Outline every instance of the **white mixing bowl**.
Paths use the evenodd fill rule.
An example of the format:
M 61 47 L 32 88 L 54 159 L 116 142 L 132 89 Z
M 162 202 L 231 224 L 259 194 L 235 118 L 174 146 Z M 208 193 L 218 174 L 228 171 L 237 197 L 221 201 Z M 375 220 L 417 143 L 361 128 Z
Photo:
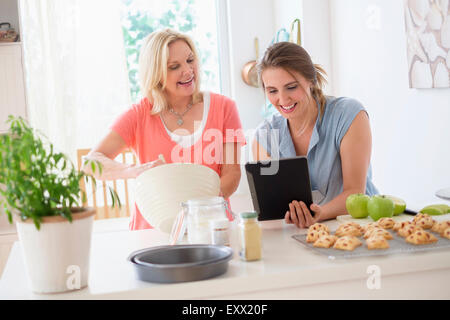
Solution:
M 186 163 L 173 163 L 163 165 L 147 170 L 136 178 L 136 203 L 140 212 L 149 224 L 163 232 L 170 233 L 173 223 L 181 209 L 181 203 L 191 199 L 212 196 L 218 196 L 220 192 L 220 177 L 215 171 L 203 165 Z

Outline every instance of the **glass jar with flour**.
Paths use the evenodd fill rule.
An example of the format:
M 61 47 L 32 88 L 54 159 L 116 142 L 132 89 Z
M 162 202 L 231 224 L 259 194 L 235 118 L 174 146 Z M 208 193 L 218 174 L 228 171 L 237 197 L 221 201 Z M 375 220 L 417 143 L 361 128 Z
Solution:
M 193 244 L 211 244 L 212 238 L 210 225 L 210 221 L 227 219 L 226 211 L 228 206 L 226 201 L 221 197 L 209 197 L 205 198 L 193 199 L 182 203 L 182 206 L 186 223 L 188 243 Z

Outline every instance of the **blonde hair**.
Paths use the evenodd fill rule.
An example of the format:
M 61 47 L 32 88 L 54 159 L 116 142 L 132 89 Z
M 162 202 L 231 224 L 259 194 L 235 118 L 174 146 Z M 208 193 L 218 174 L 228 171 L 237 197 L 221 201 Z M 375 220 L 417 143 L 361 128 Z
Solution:
M 198 62 L 199 62 L 197 51 L 194 43 L 190 37 L 180 33 L 171 29 L 163 29 L 165 30 L 156 31 L 147 36 L 144 40 L 140 51 L 139 62 L 139 77 L 142 95 L 150 100 L 153 103 L 152 114 L 157 114 L 168 108 L 167 100 L 164 91 L 166 87 L 167 71 L 167 65 L 169 57 L 169 45 L 178 40 L 182 40 L 188 45 L 192 52 L 199 68 Z M 194 90 L 193 99 L 194 104 L 202 100 L 202 95 L 199 88 L 200 80 L 200 72 L 197 73 L 196 80 L 196 85 Z
M 264 89 L 264 84 L 261 77 L 264 70 L 268 68 L 282 68 L 289 72 L 290 71 L 296 72 L 312 83 L 311 90 L 311 94 L 320 103 L 320 114 L 322 119 L 325 110 L 326 98 L 323 92 L 323 87 L 327 81 L 325 77 L 326 73 L 320 65 L 314 64 L 306 50 L 297 44 L 289 42 L 280 42 L 274 44 L 267 49 L 263 57 L 257 67 L 259 77 Z

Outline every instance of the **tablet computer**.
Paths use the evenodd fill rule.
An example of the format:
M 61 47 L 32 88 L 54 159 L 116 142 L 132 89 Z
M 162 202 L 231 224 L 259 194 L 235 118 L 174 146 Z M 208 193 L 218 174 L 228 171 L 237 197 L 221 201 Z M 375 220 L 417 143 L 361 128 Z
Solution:
M 285 214 L 289 209 L 289 203 L 295 200 L 304 202 L 309 209 L 313 202 L 308 167 L 307 158 L 303 156 L 260 162 L 250 162 L 245 164 L 248 182 L 254 208 L 258 215 L 258 220 L 269 220 L 284 219 Z M 315 213 L 311 212 L 312 216 Z

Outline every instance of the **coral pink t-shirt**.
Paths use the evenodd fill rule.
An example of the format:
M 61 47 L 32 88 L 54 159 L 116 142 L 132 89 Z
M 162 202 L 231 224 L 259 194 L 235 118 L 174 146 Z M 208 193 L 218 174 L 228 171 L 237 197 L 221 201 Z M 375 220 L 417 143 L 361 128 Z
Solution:
M 205 126 L 200 139 L 189 148 L 183 148 L 171 139 L 159 115 L 151 115 L 152 105 L 147 98 L 142 99 L 139 103 L 134 105 L 122 114 L 118 118 L 111 127 L 113 131 L 117 132 L 124 140 L 128 147 L 134 150 L 141 163 L 157 160 L 159 155 L 163 155 L 167 163 L 195 163 L 204 165 L 214 170 L 220 175 L 223 156 L 223 143 L 240 143 L 242 147 L 246 142 L 238 112 L 234 101 L 222 95 L 210 93 L 210 106 Z M 143 218 L 136 205 L 132 214 L 129 226 L 131 230 L 146 229 L 153 227 Z

